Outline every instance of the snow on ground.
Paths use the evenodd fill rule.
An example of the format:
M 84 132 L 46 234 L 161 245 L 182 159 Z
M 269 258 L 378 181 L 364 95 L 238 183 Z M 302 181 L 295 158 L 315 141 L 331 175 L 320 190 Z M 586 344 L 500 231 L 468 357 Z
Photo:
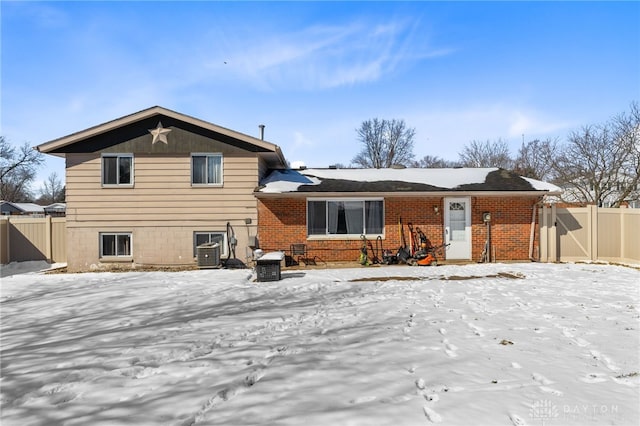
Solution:
M 445 425 L 637 425 L 640 420 L 640 317 L 639 270 L 624 267 L 588 264 L 536 264 L 532 263 L 426 267 L 398 266 L 317 270 L 283 270 L 281 282 L 255 282 L 251 270 L 61 274 L 47 275 L 32 273 L 4 277 L 1 286 L 2 341 L 1 414 L 2 425 L 420 425 L 438 423 Z
M 28 273 L 29 272 L 37 272 L 44 271 L 61 267 L 66 266 L 66 263 L 59 263 L 51 264 L 43 260 L 41 261 L 13 262 L 7 265 L 2 265 L 0 268 L 0 277 L 7 277 L 12 275 Z

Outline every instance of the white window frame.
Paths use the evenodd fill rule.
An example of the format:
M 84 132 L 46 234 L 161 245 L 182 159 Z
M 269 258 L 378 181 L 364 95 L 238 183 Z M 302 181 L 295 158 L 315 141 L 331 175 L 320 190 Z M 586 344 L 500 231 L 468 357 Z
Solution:
M 190 181 L 192 187 L 219 187 L 223 186 L 224 180 L 224 158 L 222 153 L 192 153 L 190 161 Z M 205 157 L 206 160 L 205 165 L 205 179 L 208 179 L 208 175 L 206 172 L 208 168 L 209 157 L 220 157 L 220 182 L 208 183 L 210 182 L 200 183 L 195 183 L 193 178 L 194 174 L 194 157 Z
M 101 156 L 101 183 L 102 187 L 112 188 L 119 187 L 133 187 L 134 183 L 134 155 L 131 153 L 103 153 Z M 116 174 L 117 182 L 115 183 L 105 183 L 105 158 L 114 158 L 114 156 L 117 160 L 117 176 Z M 120 158 L 131 158 L 130 175 L 130 183 L 120 183 L 120 177 L 119 166 Z
M 133 237 L 132 232 L 99 232 L 99 258 L 133 258 Z M 116 254 L 109 254 L 105 255 L 103 251 L 104 244 L 103 243 L 103 236 L 114 236 L 116 239 Z M 118 247 L 117 240 L 119 236 L 128 236 L 129 240 L 129 254 L 118 254 L 117 251 Z
M 209 236 L 214 235 L 221 235 L 223 238 L 222 245 L 220 248 L 220 254 L 221 258 L 226 257 L 227 255 L 227 246 L 228 248 L 227 239 L 227 233 L 223 231 L 193 231 L 193 249 L 194 257 L 198 256 L 197 255 L 197 235 L 203 235 L 208 234 Z M 208 241 L 211 241 L 210 237 Z
M 329 202 L 352 202 L 354 201 L 363 203 L 363 226 L 365 229 L 365 236 L 368 238 L 376 238 L 379 236 L 384 238 L 386 209 L 385 200 L 383 197 L 359 197 L 357 198 L 307 198 L 306 203 L 306 231 L 308 239 L 360 239 L 362 233 L 350 234 L 331 234 L 328 229 L 329 207 Z M 366 232 L 366 219 L 365 202 L 369 201 L 378 201 L 382 202 L 382 233 L 374 233 Z M 325 202 L 325 234 L 309 234 L 309 202 Z

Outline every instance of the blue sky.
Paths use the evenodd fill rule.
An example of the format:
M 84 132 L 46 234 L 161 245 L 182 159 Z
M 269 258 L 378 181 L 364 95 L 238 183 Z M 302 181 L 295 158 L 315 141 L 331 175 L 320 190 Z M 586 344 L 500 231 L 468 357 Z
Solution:
M 365 119 L 401 119 L 416 130 L 414 152 L 419 159 L 428 154 L 455 161 L 463 147 L 471 141 L 505 139 L 515 154 L 523 139 L 556 137 L 564 141 L 569 132 L 583 125 L 603 122 L 628 109 L 630 102 L 640 100 L 640 2 L 98 2 L 2 2 L 1 133 L 17 146 L 25 142 L 36 145 L 158 104 L 243 133 L 259 136 L 258 124 L 266 124 L 265 139 L 280 145 L 289 161 L 303 161 L 308 167 L 323 167 L 337 163 L 348 165 L 360 149 L 355 131 Z M 47 155 L 47 165 L 39 173 L 42 181 L 53 171 L 64 177 L 64 161 Z

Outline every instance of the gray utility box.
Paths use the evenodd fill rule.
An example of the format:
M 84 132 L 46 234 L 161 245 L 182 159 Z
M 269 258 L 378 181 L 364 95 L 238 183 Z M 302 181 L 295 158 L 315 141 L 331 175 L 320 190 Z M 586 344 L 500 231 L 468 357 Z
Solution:
M 277 281 L 281 280 L 281 263 L 285 256 L 284 252 L 270 252 L 263 255 L 256 260 L 256 267 L 257 281 L 265 282 L 266 281 Z
M 197 252 L 197 264 L 199 268 L 218 268 L 221 266 L 220 255 L 220 243 L 208 243 L 197 246 L 196 250 Z

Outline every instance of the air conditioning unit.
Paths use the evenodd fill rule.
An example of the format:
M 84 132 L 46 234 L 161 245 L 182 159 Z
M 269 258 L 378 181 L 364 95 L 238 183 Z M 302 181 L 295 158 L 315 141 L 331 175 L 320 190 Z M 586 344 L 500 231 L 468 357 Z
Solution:
M 220 243 L 208 243 L 197 246 L 196 250 L 197 252 L 197 263 L 198 267 L 202 269 L 207 268 L 218 268 L 221 266 L 220 255 Z

